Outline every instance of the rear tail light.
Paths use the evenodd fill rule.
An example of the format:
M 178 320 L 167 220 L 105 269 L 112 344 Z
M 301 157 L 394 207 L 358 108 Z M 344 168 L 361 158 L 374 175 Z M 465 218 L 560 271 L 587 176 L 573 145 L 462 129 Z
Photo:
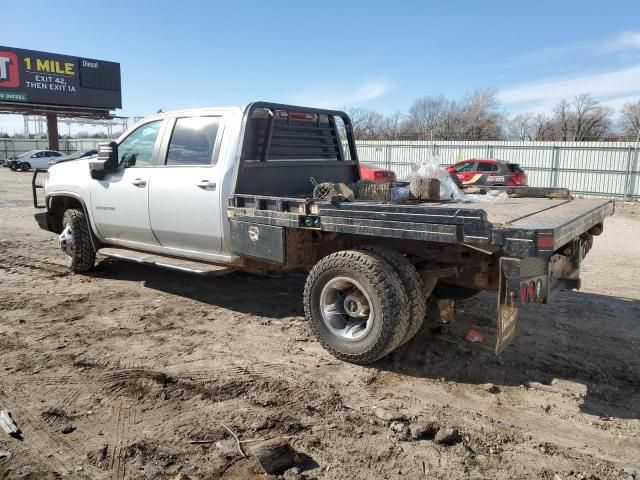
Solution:
M 548 235 L 538 234 L 537 239 L 537 245 L 539 250 L 553 250 L 555 245 L 555 241 L 553 236 L 552 235 Z
M 522 303 L 526 303 L 527 302 L 528 294 L 528 287 L 526 283 L 524 283 L 521 285 L 520 292 L 520 299 Z
M 534 302 L 536 298 L 536 282 L 533 280 L 529 283 L 528 288 L 528 297 L 530 302 Z
M 510 181 L 508 182 L 508 186 L 526 186 L 527 184 L 527 175 L 521 172 L 514 172 L 511 177 Z

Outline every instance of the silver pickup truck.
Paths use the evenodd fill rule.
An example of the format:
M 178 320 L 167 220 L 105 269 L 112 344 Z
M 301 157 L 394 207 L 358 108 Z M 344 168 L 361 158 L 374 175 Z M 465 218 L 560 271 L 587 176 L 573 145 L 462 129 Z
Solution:
M 425 202 L 413 201 L 398 203 L 357 200 L 347 202 L 313 196 L 314 182 L 355 183 L 360 179 L 359 162 L 349 118 L 344 112 L 259 102 L 243 108 L 216 108 L 179 111 L 150 116 L 123 134 L 116 142 L 101 145 L 98 156 L 51 166 L 42 186 L 33 178 L 34 204 L 38 204 L 36 187 L 43 186 L 45 214 L 36 215 L 42 227 L 58 234 L 60 248 L 73 272 L 86 272 L 95 266 L 96 254 L 203 274 L 220 275 L 236 270 L 259 272 L 296 269 L 309 271 L 303 301 L 309 326 L 323 346 L 338 358 L 358 364 L 372 363 L 412 339 L 423 324 L 428 298 L 437 299 L 444 317 L 451 314 L 452 301 L 486 290 L 497 290 L 496 354 L 505 348 L 516 332 L 518 310 L 548 302 L 555 290 L 580 288 L 580 265 L 615 206 L 611 200 L 573 199 L 565 189 L 505 188 L 510 197 L 490 203 Z

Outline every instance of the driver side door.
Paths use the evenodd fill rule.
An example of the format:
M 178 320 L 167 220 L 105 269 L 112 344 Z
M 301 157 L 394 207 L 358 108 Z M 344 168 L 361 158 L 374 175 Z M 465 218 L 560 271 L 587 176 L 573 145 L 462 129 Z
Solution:
M 115 172 L 107 173 L 102 180 L 93 180 L 90 189 L 92 211 L 94 224 L 101 238 L 115 244 L 132 247 L 156 246 L 160 244 L 152 232 L 149 220 L 148 191 L 151 174 L 156 164 L 158 152 L 165 120 L 158 120 L 142 124 L 118 144 L 118 168 Z

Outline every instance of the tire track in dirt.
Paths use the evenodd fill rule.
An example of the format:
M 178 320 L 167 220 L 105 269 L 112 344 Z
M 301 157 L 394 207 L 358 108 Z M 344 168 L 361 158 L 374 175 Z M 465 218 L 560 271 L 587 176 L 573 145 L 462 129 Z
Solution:
M 49 277 L 64 277 L 72 275 L 69 269 L 65 266 L 56 263 L 44 261 L 35 258 L 22 255 L 13 252 L 11 255 L 7 255 L 0 259 L 0 268 L 7 270 L 15 268 L 25 268 L 31 270 L 38 271 L 49 272 Z
M 129 405 L 124 404 L 121 399 L 117 406 L 112 406 L 112 418 L 117 418 L 115 429 L 111 430 L 112 440 L 112 452 L 110 465 L 111 475 L 111 480 L 124 480 L 128 478 L 127 474 L 126 453 L 129 443 L 132 438 L 137 415 L 136 409 Z

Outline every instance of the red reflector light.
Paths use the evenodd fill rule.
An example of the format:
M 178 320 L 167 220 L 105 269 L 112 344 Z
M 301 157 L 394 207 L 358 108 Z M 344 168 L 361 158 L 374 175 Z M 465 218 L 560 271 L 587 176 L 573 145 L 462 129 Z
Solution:
M 528 297 L 531 302 L 535 301 L 536 293 L 536 282 L 532 280 L 529 284 L 528 289 Z
M 521 285 L 520 292 L 520 299 L 522 303 L 526 303 L 527 302 L 528 292 L 528 288 L 526 283 L 525 283 Z
M 537 240 L 537 244 L 539 249 L 549 250 L 553 249 L 555 245 L 555 241 L 553 237 L 554 236 L 538 235 Z

